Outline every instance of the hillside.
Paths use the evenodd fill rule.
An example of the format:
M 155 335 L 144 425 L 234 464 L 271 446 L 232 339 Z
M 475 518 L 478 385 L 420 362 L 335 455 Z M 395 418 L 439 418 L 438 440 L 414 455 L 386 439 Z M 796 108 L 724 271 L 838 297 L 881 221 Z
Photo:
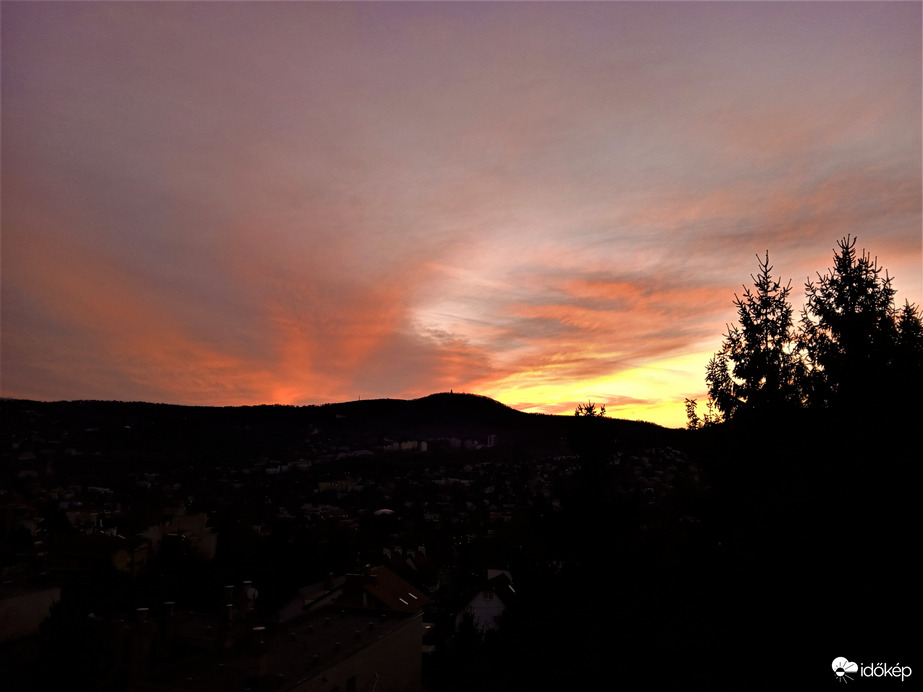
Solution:
M 482 395 L 441 393 L 414 400 L 380 399 L 307 406 L 281 406 L 202 407 L 136 402 L 92 401 L 47 402 L 7 399 L 0 402 L 3 420 L 1 457 L 24 458 L 67 454 L 146 463 L 168 462 L 225 465 L 245 461 L 257 456 L 284 461 L 313 456 L 331 448 L 376 449 L 393 442 L 459 439 L 484 444 L 494 435 L 505 450 L 521 449 L 539 457 L 570 453 L 567 443 L 577 422 L 574 417 L 523 413 Z M 620 443 L 632 448 L 683 444 L 685 433 L 642 422 L 607 419 L 601 422 Z

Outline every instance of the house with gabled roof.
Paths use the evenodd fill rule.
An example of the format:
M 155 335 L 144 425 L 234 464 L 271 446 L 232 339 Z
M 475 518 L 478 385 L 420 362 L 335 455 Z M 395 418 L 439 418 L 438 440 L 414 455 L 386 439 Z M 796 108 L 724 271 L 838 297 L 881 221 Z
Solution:
M 400 612 L 413 613 L 421 612 L 430 599 L 425 593 L 405 580 L 387 567 L 383 566 L 372 567 L 366 566 L 361 574 L 347 574 L 342 595 L 335 601 L 339 606 L 370 608 Z
M 474 626 L 483 633 L 493 629 L 497 628 L 501 615 L 514 603 L 517 597 L 510 573 L 505 570 L 498 570 L 488 569 L 486 578 L 477 590 L 470 592 L 463 600 L 464 605 L 459 611 L 456 617 L 456 627 L 460 626 L 467 613 L 471 615 Z

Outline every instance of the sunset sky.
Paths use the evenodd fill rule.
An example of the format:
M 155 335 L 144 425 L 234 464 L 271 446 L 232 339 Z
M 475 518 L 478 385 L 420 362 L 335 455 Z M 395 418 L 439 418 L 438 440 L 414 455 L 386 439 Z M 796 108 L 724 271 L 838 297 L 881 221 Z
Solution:
M 2 2 L 2 396 L 34 399 L 120 399 L 203 405 L 310 404 L 373 398 L 413 398 L 451 389 L 487 395 L 521 410 L 567 413 L 588 399 L 605 404 L 611 416 L 681 427 L 684 397 L 704 398 L 704 367 L 736 315 L 732 301 L 768 249 L 775 276 L 793 280 L 792 303 L 800 311 L 806 279 L 830 268 L 837 239 L 851 233 L 893 276 L 899 302 L 923 303 L 921 225 L 921 2 L 623 2 L 577 3 L 310 2 Z

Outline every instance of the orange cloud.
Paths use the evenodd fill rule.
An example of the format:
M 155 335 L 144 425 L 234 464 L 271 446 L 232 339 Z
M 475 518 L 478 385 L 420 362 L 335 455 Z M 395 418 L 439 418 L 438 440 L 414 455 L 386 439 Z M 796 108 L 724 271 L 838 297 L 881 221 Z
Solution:
M 80 372 L 95 373 L 86 385 L 101 398 L 136 398 L 218 404 L 246 403 L 262 395 L 264 374 L 255 362 L 233 352 L 231 343 L 218 348 L 205 339 L 196 338 L 181 326 L 182 320 L 133 275 L 100 253 L 88 251 L 77 243 L 59 239 L 53 243 L 22 246 L 17 250 L 18 272 L 43 278 L 32 282 L 35 291 L 28 297 L 35 310 L 55 325 L 35 338 L 48 341 L 33 352 L 22 354 L 24 370 L 36 369 L 48 378 L 61 377 L 67 382 Z M 69 394 L 78 399 L 92 395 L 79 389 Z M 57 344 L 60 332 L 67 333 L 67 340 Z

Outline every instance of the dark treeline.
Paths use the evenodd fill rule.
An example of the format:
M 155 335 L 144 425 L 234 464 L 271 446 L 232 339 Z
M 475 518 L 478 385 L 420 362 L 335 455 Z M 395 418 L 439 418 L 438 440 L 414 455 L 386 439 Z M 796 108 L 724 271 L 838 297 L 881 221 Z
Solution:
M 761 262 L 753 287 L 735 299 L 740 323 L 729 327 L 721 348 L 707 365 L 708 413 L 698 421 L 694 402 L 686 402 L 690 428 L 708 427 L 695 433 L 715 484 L 714 525 L 727 535 L 741 589 L 753 584 L 751 637 L 766 644 L 763 656 L 803 667 L 811 657 L 832 660 L 838 650 L 851 650 L 856 657 L 909 660 L 905 618 L 920 612 L 916 589 L 920 573 L 906 558 L 920 520 L 914 493 L 920 448 L 921 385 L 923 381 L 923 329 L 918 308 L 907 301 L 898 309 L 891 277 L 865 250 L 857 254 L 855 237 L 840 239 L 830 270 L 805 283 L 805 302 L 796 325 L 789 297 L 791 287 L 771 278 L 768 254 Z M 786 634 L 760 637 L 761 628 Z
M 690 428 L 741 419 L 780 420 L 802 410 L 825 411 L 854 422 L 903 419 L 913 405 L 923 377 L 923 326 L 918 308 L 908 302 L 897 309 L 891 276 L 865 251 L 856 253 L 856 239 L 847 237 L 839 240 L 832 269 L 805 284 L 805 302 L 796 326 L 790 301 L 791 285 L 772 278 L 768 254 L 759 263 L 759 271 L 741 297 L 734 296 L 740 323 L 729 326 L 722 346 L 707 365 L 708 410 L 700 420 L 695 400 L 686 401 Z

